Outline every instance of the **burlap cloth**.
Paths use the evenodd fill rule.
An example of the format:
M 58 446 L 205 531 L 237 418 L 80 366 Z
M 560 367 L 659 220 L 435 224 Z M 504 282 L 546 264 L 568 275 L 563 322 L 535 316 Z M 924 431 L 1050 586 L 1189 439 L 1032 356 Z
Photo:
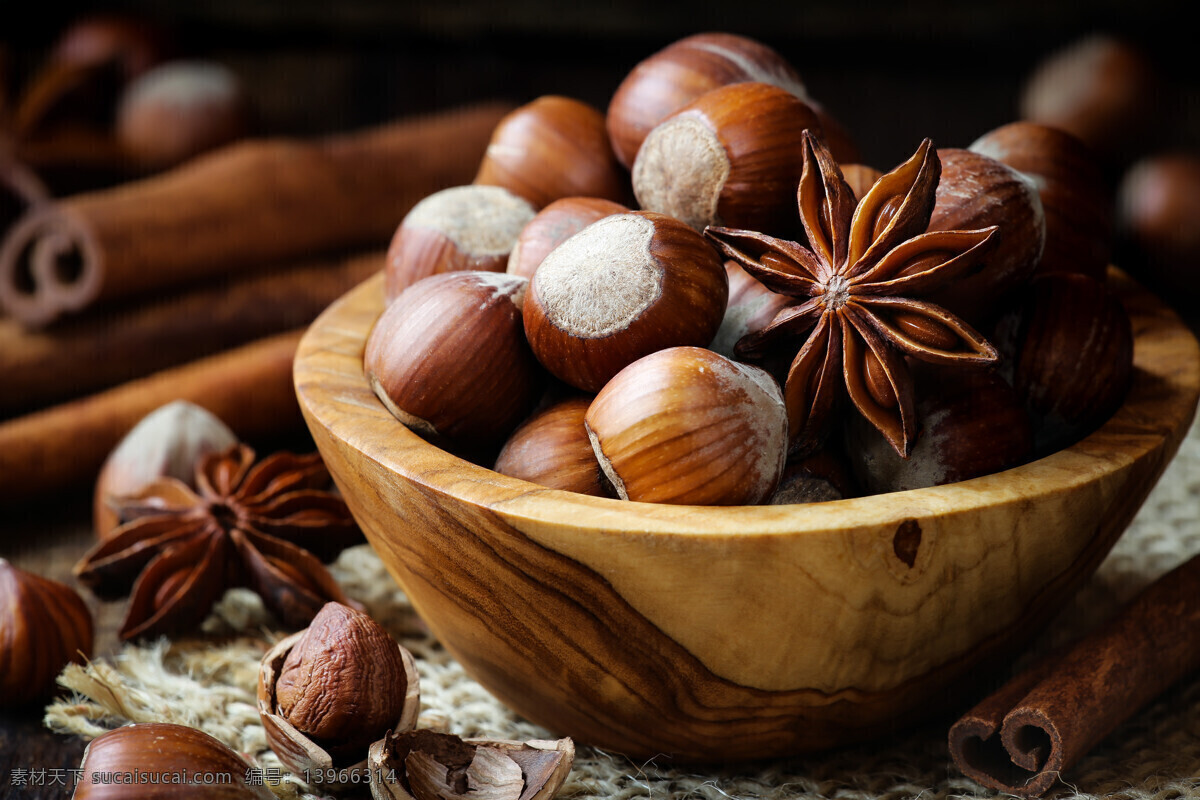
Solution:
M 257 759 L 264 768 L 278 767 L 258 722 L 254 692 L 259 657 L 274 637 L 256 597 L 231 592 L 206 624 L 207 637 L 126 647 L 114 660 L 68 669 L 61 679 L 77 696 L 47 709 L 46 725 L 57 731 L 92 736 L 129 721 L 172 721 L 197 726 Z M 837 798 L 845 800 L 995 796 L 960 774 L 950 760 L 945 740 L 950 718 L 878 742 L 816 755 L 723 768 L 678 768 L 659 761 L 639 762 L 582 747 L 559 798 L 706 798 Z M 1148 582 L 1200 551 L 1200 427 L 1193 427 L 1177 456 L 1131 526 L 1095 576 L 1016 666 L 1057 645 L 1072 641 L 1104 620 Z M 1066 775 L 1049 798 L 1200 798 L 1200 675 L 1190 676 L 1125 723 Z M 347 551 L 335 566 L 335 577 L 417 656 L 422 702 L 420 725 L 467 735 L 516 739 L 547 738 L 552 734 L 513 715 L 472 679 L 429 637 L 369 546 Z M 272 788 L 281 797 L 312 797 L 306 786 L 288 780 Z

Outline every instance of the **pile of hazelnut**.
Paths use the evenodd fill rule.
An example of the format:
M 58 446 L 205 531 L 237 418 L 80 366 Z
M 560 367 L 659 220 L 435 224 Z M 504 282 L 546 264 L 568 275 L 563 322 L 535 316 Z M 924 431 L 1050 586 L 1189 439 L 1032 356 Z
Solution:
M 1053 127 L 1020 121 L 985 134 L 967 149 L 937 149 L 927 232 L 993 231 L 980 267 L 927 297 L 952 328 L 987 338 L 993 362 L 980 369 L 921 363 L 899 350 L 885 358 L 904 377 L 861 401 L 880 360 L 866 362 L 866 373 L 794 377 L 803 335 L 748 354 L 735 343 L 794 316 L 807 298 L 774 292 L 714 243 L 713 230 L 744 229 L 803 244 L 807 229 L 796 212 L 810 136 L 837 160 L 852 204 L 902 169 L 886 174 L 861 164 L 847 132 L 808 93 L 788 62 L 764 44 L 730 34 L 701 34 L 678 41 L 635 66 L 616 91 L 605 114 L 572 98 L 541 97 L 511 113 L 496 130 L 473 185 L 444 189 L 411 209 L 391 243 L 385 273 L 386 308 L 369 335 L 363 367 L 375 394 L 400 421 L 430 441 L 502 473 L 553 488 L 638 501 L 719 506 L 816 501 L 942 484 L 996 472 L 1067 446 L 1100 424 L 1122 403 L 1132 375 L 1132 334 L 1125 311 L 1106 283 L 1112 217 L 1099 164 L 1079 139 Z M 821 414 L 834 420 L 819 439 L 798 435 L 795 405 L 816 394 L 818 379 L 844 381 L 856 404 L 908 402 L 902 448 L 865 422 L 844 394 Z M 913 335 L 936 349 L 942 323 L 922 323 Z M 898 201 L 877 211 L 876 234 L 899 214 Z M 831 207 L 810 209 L 810 218 L 830 229 Z

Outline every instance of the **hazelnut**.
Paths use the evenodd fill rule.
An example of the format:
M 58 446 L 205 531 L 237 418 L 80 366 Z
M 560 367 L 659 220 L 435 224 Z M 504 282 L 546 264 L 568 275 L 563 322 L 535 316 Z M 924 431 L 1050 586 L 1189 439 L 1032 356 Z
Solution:
M 191 488 L 195 488 L 195 464 L 201 456 L 225 451 L 237 443 L 239 439 L 222 421 L 202 407 L 182 400 L 169 403 L 153 411 L 136 424 L 109 455 L 101 469 L 95 486 L 93 504 L 94 533 L 101 539 L 123 522 L 110 505 L 113 498 L 135 494 L 158 478 L 167 477 L 178 479 Z
M 340 603 L 326 603 L 307 628 L 281 641 L 266 654 L 261 663 L 257 691 L 259 711 L 270 744 L 282 762 L 299 775 L 307 771 L 324 775 L 365 761 L 370 744 L 392 730 L 405 732 L 415 725 L 420 704 L 418 678 L 413 657 L 368 615 Z
M 1130 43 L 1112 35 L 1096 33 L 1072 42 L 1043 59 L 1026 81 L 1020 96 L 1020 113 L 1023 118 L 1063 130 L 1079 138 L 1108 165 L 1128 163 L 1138 152 L 1146 150 L 1162 121 L 1156 102 L 1161 93 L 1161 80 L 1147 56 Z
M 986 328 L 1000 316 L 1011 293 L 1027 283 L 1040 261 L 1045 242 L 1046 224 L 1040 197 L 1033 180 L 1007 165 L 985 155 L 962 149 L 939 149 L 941 176 L 936 192 L 936 200 L 928 231 L 973 230 L 999 226 L 990 244 L 990 253 L 978 272 L 961 277 L 946 287 L 928 296 L 929 301 L 948 309 L 977 328 Z
M 811 108 L 784 89 L 764 83 L 740 83 L 717 88 L 698 98 L 648 132 L 632 166 L 633 190 L 642 208 L 670 215 L 699 230 L 711 224 L 787 235 L 799 225 L 795 210 L 795 194 L 803 169 L 803 148 L 796 146 L 805 128 L 819 133 L 819 123 Z
M 1133 377 L 1133 337 L 1131 323 L 1121 303 L 1104 283 L 1084 275 L 1062 273 L 1039 276 L 1030 285 L 1016 311 L 1012 383 L 1033 419 L 1036 451 L 1045 454 L 1065 447 L 1106 421 L 1123 402 Z
M 124 150 L 137 165 L 149 169 L 161 169 L 178 164 L 198 154 L 235 141 L 246 134 L 250 126 L 249 101 L 236 74 L 227 67 L 213 62 L 195 61 L 174 61 L 160 64 L 136 78 L 124 89 L 117 108 L 116 135 Z
M 568 197 L 553 201 L 540 211 L 522 230 L 509 256 L 506 272 L 530 279 L 545 256 L 561 243 L 592 223 L 612 214 L 628 212 L 628 208 L 618 203 L 600 198 L 582 197 Z
M 805 457 L 787 463 L 779 485 L 769 502 L 773 505 L 780 505 L 831 501 L 855 497 L 857 493 L 848 460 L 842 451 L 828 443 L 824 447 Z
M 881 171 L 867 165 L 853 163 L 840 166 L 843 176 L 856 198 L 862 199 L 870 189 L 883 175 Z
M 903 459 L 863 417 L 852 417 L 848 430 L 849 443 L 846 448 L 857 482 L 869 493 L 893 492 L 952 483 L 995 473 L 1026 462 L 1033 454 L 1032 425 L 1020 399 L 1010 385 L 994 372 L 971 369 L 947 369 L 925 364 L 914 364 L 917 392 L 915 413 L 921 433 L 908 459 Z
M 1192 154 L 1173 153 L 1149 156 L 1138 161 L 1125 173 L 1118 188 L 1118 216 L 1122 237 L 1132 249 L 1129 255 L 1130 266 L 1136 268 L 1141 276 L 1168 291 L 1181 291 L 1193 295 L 1200 293 L 1200 157 Z
M 404 218 L 393 236 L 386 256 L 385 275 L 385 297 L 389 303 L 406 288 L 423 278 L 451 271 L 504 271 L 511 251 L 521 231 L 535 216 L 535 209 L 529 202 L 501 187 L 472 185 L 450 188 L 434 193 L 417 203 Z
M 796 71 L 782 56 L 769 47 L 746 37 L 725 33 L 703 33 L 681 39 L 637 64 L 617 88 L 607 110 L 606 124 L 614 151 L 621 164 L 631 167 L 646 135 L 661 122 L 708 91 L 725 85 L 750 81 L 776 85 L 805 100 L 807 93 Z
M 502 448 L 493 468 L 497 472 L 551 488 L 602 497 L 611 495 L 605 487 L 602 473 L 584 424 L 584 416 L 592 398 L 576 396 L 563 400 L 536 413 L 518 427 Z
M 90 655 L 93 643 L 93 628 L 91 614 L 81 597 L 69 586 L 20 569 L 0 557 L 0 707 L 14 707 L 42 701 L 52 693 L 61 670 L 70 662 L 81 663 Z
M 533 408 L 539 396 L 541 370 L 526 341 L 522 321 L 521 306 L 529 281 L 504 273 L 465 271 L 431 276 L 408 287 L 384 310 L 367 338 L 363 367 L 373 390 L 386 407 L 407 426 L 421 434 L 471 451 L 500 443 Z
M 1014 122 L 986 133 L 969 146 L 969 150 L 995 159 L 1031 178 L 1038 190 L 1045 218 L 1046 235 L 1043 253 L 1037 269 L 1038 274 L 1049 272 L 1079 272 L 1102 280 L 1109 264 L 1113 224 L 1111 210 L 1112 198 L 1099 161 L 1081 140 L 1067 132 L 1034 122 Z
M 165 797 L 202 800 L 271 800 L 274 796 L 266 786 L 248 784 L 246 776 L 252 766 L 237 753 L 215 738 L 197 729 L 177 724 L 159 723 L 141 723 L 118 728 L 97 736 L 85 749 L 80 767 L 80 776 L 72 797 L 76 800 L 153 800 Z
M 553 250 L 537 269 L 525 297 L 523 311 L 525 334 L 538 360 L 556 377 L 585 392 L 595 392 L 626 365 L 656 350 L 677 345 L 707 345 L 718 329 L 727 300 L 727 280 L 721 259 L 700 233 L 674 218 L 652 212 L 638 211 L 608 216 L 586 227 Z
M 728 302 L 719 328 L 708 348 L 731 359 L 746 361 L 751 360 L 757 365 L 765 368 L 779 379 L 785 375 L 796 352 L 787 353 L 785 347 L 755 359 L 740 358 L 735 352 L 736 343 L 747 335 L 760 330 L 772 322 L 780 311 L 797 303 L 797 299 L 771 290 L 750 275 L 735 260 L 727 260 L 725 266 L 729 287 Z
M 624 368 L 598 394 L 585 414 L 586 427 L 600 465 L 622 499 L 649 502 L 708 505 L 740 505 L 764 502 L 775 491 L 784 468 L 788 443 L 788 423 L 780 386 L 766 371 L 697 347 L 672 347 L 649 355 Z
M 494 131 L 475 180 L 476 184 L 500 186 L 525 199 L 539 210 L 557 199 L 573 196 L 588 196 L 623 202 L 628 197 L 627 176 L 623 167 L 617 163 L 608 139 L 604 114 L 586 103 L 566 97 L 543 96 L 511 112 L 501 120 Z

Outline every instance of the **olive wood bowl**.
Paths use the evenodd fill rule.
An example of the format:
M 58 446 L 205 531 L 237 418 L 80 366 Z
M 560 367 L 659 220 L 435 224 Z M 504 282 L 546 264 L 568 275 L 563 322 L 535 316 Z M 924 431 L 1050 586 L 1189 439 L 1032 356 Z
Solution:
M 1135 330 L 1135 379 L 1125 404 L 1103 427 L 1067 449 L 1018 468 L 952 485 L 808 505 L 745 507 L 668 506 L 598 498 L 544 488 L 490 471 L 449 454 L 405 429 L 374 396 L 362 372 L 364 342 L 383 305 L 382 280 L 376 276 L 348 293 L 315 321 L 298 347 L 294 378 L 299 401 L 316 444 L 366 536 L 438 639 L 474 678 L 515 711 L 563 736 L 639 758 L 663 753 L 704 762 L 774 757 L 866 740 L 938 712 L 961 710 L 987 669 L 1005 665 L 1098 567 L 1173 457 L 1193 418 L 1200 389 L 1200 348 L 1178 316 L 1114 268 L 1109 278 L 1125 301 Z

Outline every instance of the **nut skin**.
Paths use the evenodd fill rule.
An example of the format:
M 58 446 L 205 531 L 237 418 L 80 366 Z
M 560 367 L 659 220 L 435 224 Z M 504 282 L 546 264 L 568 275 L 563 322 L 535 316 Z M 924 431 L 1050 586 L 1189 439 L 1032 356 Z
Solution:
M 91 654 L 93 643 L 93 625 L 90 611 L 80 596 L 69 586 L 21 569 L 0 557 L 0 708 L 14 708 L 42 701 L 53 693 L 59 673 L 69 662 L 82 663 Z
M 175 477 L 194 489 L 195 463 L 203 454 L 224 452 L 238 442 L 237 436 L 219 419 L 202 407 L 185 401 L 174 401 L 153 411 L 136 424 L 109 455 L 101 469 L 95 486 L 93 500 L 93 529 L 97 538 L 103 538 L 120 524 L 117 513 L 108 505 L 113 497 L 133 495 L 160 477 Z
M 385 269 L 385 299 L 390 303 L 405 289 L 423 278 L 442 273 L 458 271 L 479 271 L 504 272 L 510 253 L 524 227 L 534 218 L 536 211 L 529 202 L 501 187 L 472 185 L 445 189 L 426 197 L 410 210 L 395 231 L 387 251 Z
M 584 416 L 591 401 L 591 397 L 575 396 L 561 401 L 536 413 L 518 427 L 502 448 L 493 468 L 496 472 L 529 481 L 546 487 L 601 497 L 614 496 L 607 489 L 584 424 Z
M 527 200 L 536 208 L 540 209 L 561 198 L 575 196 L 597 197 L 625 204 L 629 200 L 628 179 L 625 169 L 616 161 L 606 131 L 604 114 L 586 103 L 567 97 L 546 95 L 514 110 L 501 120 L 494 131 L 475 179 L 476 184 L 500 186 Z
M 1133 335 L 1130 321 L 1119 300 L 1102 282 L 1084 275 L 1060 273 L 1037 277 L 1030 285 L 1017 311 L 1012 364 L 1012 383 L 1034 422 L 1035 444 L 1038 454 L 1047 454 L 1075 442 L 1107 420 L 1123 402 L 1133 378 Z
M 994 371 L 971 369 L 948 369 L 922 364 L 913 365 L 918 391 L 916 414 L 922 431 L 908 460 L 901 458 L 874 429 L 855 416 L 848 427 L 846 452 L 859 485 L 868 493 L 884 493 L 953 483 L 1002 471 L 1030 460 L 1033 453 L 1033 435 L 1030 419 L 1014 389 Z
M 638 211 L 608 216 L 577 233 L 549 254 L 535 274 L 524 299 L 523 316 L 526 337 L 537 359 L 556 377 L 583 392 L 594 393 L 625 366 L 656 350 L 678 345 L 708 345 L 719 327 L 728 297 L 727 279 L 721 258 L 701 234 L 678 220 L 654 212 Z M 618 309 L 605 318 L 597 318 L 597 309 Z
M 792 236 L 798 226 L 795 211 L 795 194 L 803 169 L 803 148 L 796 146 L 806 128 L 821 136 L 820 124 L 814 111 L 799 98 L 779 87 L 758 81 L 721 86 L 699 97 L 648 132 L 632 167 L 633 190 L 642 208 L 674 216 L 700 231 L 710 224 Z
M 143 723 L 118 728 L 98 736 L 85 749 L 80 768 L 82 773 L 73 795 L 76 800 L 164 800 L 171 798 L 215 800 L 270 800 L 274 795 L 264 786 L 247 785 L 245 777 L 251 765 L 231 749 L 213 737 L 199 730 L 181 725 L 164 723 Z M 115 776 L 128 778 L 122 782 L 112 781 Z
M 754 81 L 777 85 L 804 99 L 807 93 L 795 69 L 773 49 L 750 38 L 727 33 L 701 33 L 676 41 L 636 65 L 617 88 L 607 109 L 606 124 L 614 152 L 622 165 L 631 166 L 646 135 L 662 121 L 710 90 L 729 84 Z
M 928 296 L 928 300 L 949 310 L 979 329 L 986 329 L 1002 314 L 1009 297 L 1032 277 L 1043 252 L 1046 233 L 1045 217 L 1037 189 L 1032 180 L 1010 167 L 988 156 L 963 149 L 938 149 L 942 170 L 928 231 L 973 230 L 998 225 L 989 254 L 978 272 L 961 277 L 946 287 Z
M 465 451 L 483 450 L 501 443 L 530 412 L 539 398 L 543 374 L 527 343 L 522 324 L 521 304 L 529 281 L 501 273 L 466 271 L 432 276 L 409 287 L 384 310 L 367 339 L 363 368 L 377 396 L 400 420 L 418 432 Z
M 268 741 L 282 761 L 297 774 L 347 768 L 365 761 L 370 744 L 392 730 L 410 730 L 415 724 L 420 705 L 417 673 L 413 657 L 367 614 L 337 602 L 325 604 L 308 628 L 280 642 L 265 655 L 259 672 L 258 703 Z
M 597 458 L 622 500 L 695 505 L 746 505 L 764 502 L 774 493 L 783 472 L 787 448 L 787 417 L 779 384 L 763 369 L 735 362 L 701 347 L 678 347 L 661 350 L 631 364 L 614 377 L 594 399 L 584 418 Z
M 1112 196 L 1100 162 L 1082 141 L 1070 133 L 1034 122 L 1019 121 L 1005 125 L 986 133 L 969 146 L 969 150 L 991 157 L 1032 178 L 1038 189 L 1045 217 L 1046 237 L 1044 250 L 1036 272 L 1077 272 L 1102 280 L 1111 258 L 1111 244 L 1113 233 Z
M 1183 292 L 1194 297 L 1200 293 L 1200 156 L 1184 153 L 1159 153 L 1140 159 L 1123 175 L 1117 190 L 1120 233 L 1125 250 L 1121 262 L 1138 271 L 1139 277 L 1167 292 Z
M 601 198 L 585 197 L 566 197 L 554 201 L 541 210 L 522 230 L 508 258 L 506 272 L 530 279 L 545 256 L 561 243 L 591 223 L 610 215 L 630 211 L 625 205 Z

